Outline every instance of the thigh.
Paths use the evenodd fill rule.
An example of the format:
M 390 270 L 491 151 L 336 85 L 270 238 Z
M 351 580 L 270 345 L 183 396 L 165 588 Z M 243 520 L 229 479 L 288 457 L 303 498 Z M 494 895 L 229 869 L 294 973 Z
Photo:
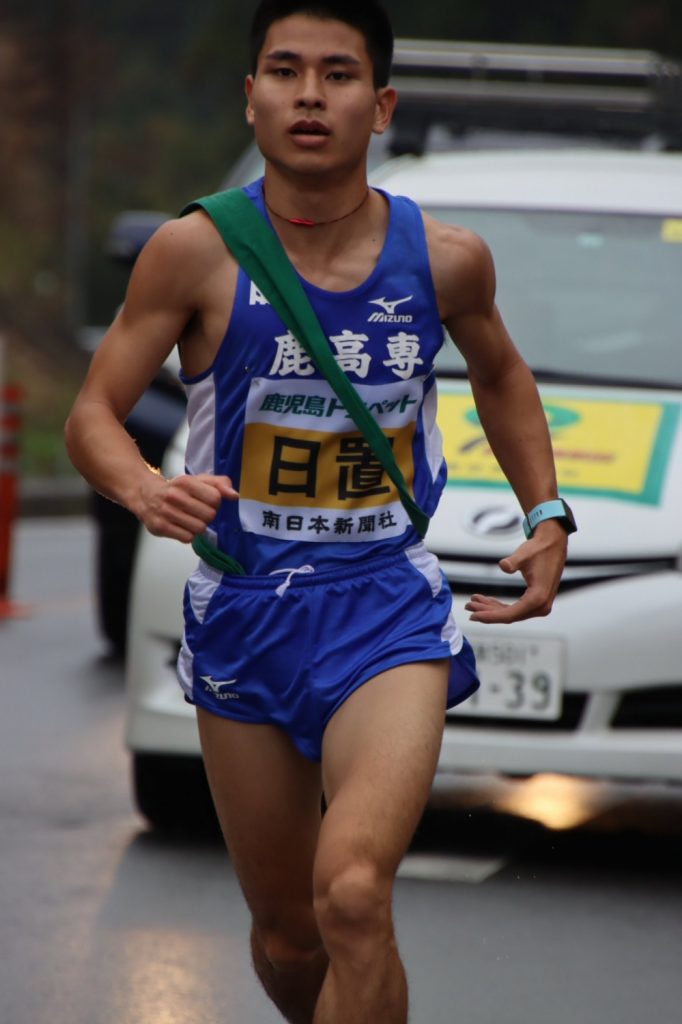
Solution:
M 274 726 L 237 722 L 198 708 L 197 712 L 204 761 L 216 809 L 232 861 L 256 923 L 264 928 L 277 926 L 278 920 L 285 919 L 291 924 L 300 915 L 304 928 L 310 921 L 304 909 L 312 905 L 312 871 L 321 820 L 321 786 L 319 765 L 304 758 L 285 734 Z
M 325 794 L 328 804 L 320 845 L 320 855 L 327 863 L 341 857 L 368 858 L 385 876 L 394 874 L 418 824 L 429 796 L 441 746 L 445 714 L 449 664 L 449 659 L 401 665 L 381 673 L 355 691 L 330 720 L 324 735 L 322 765 Z

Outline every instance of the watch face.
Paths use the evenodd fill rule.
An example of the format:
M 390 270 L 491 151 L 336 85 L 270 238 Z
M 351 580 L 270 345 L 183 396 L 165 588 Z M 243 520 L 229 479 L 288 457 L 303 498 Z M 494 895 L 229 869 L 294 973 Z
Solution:
M 568 504 L 562 499 L 561 499 L 564 510 L 567 523 L 567 529 L 569 533 L 577 531 L 577 525 L 572 511 Z

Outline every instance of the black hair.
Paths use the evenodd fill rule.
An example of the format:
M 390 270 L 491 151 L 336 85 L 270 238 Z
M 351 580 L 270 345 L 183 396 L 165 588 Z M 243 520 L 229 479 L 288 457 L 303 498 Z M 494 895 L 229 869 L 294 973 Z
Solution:
M 270 26 L 275 22 L 295 14 L 303 14 L 322 19 L 334 19 L 345 23 L 356 29 L 364 36 L 368 52 L 373 64 L 373 78 L 375 87 L 380 88 L 388 84 L 392 61 L 394 40 L 392 27 L 386 11 L 378 0 L 262 0 L 253 17 L 250 35 L 250 63 L 252 75 L 256 73 L 258 59 Z

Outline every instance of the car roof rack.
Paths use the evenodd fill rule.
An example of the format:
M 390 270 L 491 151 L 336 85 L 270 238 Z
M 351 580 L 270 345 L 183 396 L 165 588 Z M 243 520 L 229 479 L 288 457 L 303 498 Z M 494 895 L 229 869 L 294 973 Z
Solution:
M 476 129 L 534 132 L 579 136 L 596 136 L 640 142 L 653 138 L 661 149 L 682 149 L 682 65 L 650 51 L 454 42 L 396 39 L 391 85 L 399 91 L 390 150 L 395 154 L 423 153 L 429 128 L 439 123 L 457 136 Z

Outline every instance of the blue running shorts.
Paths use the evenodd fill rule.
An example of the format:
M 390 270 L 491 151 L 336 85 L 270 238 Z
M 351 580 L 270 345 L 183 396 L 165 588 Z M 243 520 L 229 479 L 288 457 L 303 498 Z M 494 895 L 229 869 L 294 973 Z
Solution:
M 273 724 L 285 730 L 305 758 L 320 760 L 323 730 L 335 712 L 358 686 L 395 665 L 452 657 L 447 706 L 452 707 L 469 697 L 479 687 L 473 651 L 454 621 L 451 592 L 436 558 L 421 544 L 397 554 L 324 572 L 308 566 L 282 570 L 268 576 L 227 576 L 201 562 L 186 584 L 184 601 L 185 629 L 178 665 L 178 678 L 188 701 L 216 714 L 247 723 Z

